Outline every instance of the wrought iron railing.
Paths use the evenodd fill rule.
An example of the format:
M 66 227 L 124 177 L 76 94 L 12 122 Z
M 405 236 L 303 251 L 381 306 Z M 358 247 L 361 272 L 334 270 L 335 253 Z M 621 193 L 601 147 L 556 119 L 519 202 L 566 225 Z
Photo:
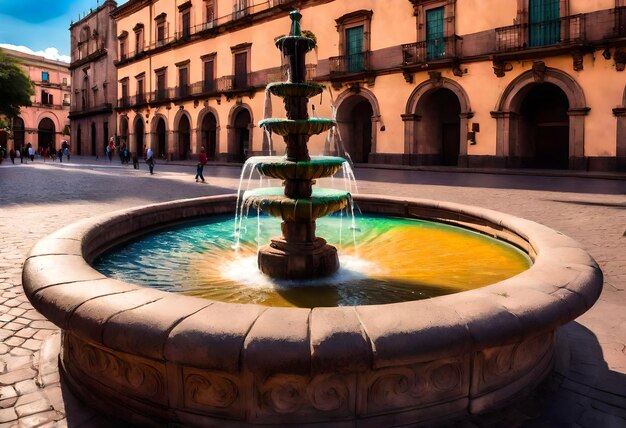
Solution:
M 330 68 L 330 74 L 346 74 L 363 72 L 370 70 L 370 50 L 365 52 L 362 52 L 348 55 L 332 57 L 329 58 Z
M 429 62 L 454 57 L 456 54 L 455 44 L 456 36 L 451 36 L 447 37 L 444 37 L 402 45 L 403 65 L 423 64 Z
M 626 7 L 618 7 L 613 9 L 614 19 L 614 32 L 613 37 L 626 37 Z
M 585 14 L 578 14 L 558 19 L 529 24 L 519 24 L 495 29 L 496 35 L 496 51 L 500 52 L 515 51 L 521 50 L 529 48 L 580 43 L 585 41 Z

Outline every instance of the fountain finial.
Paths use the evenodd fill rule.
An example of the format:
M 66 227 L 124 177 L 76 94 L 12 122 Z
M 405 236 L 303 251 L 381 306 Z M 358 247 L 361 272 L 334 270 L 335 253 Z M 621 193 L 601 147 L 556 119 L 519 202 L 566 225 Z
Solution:
M 300 23 L 302 16 L 298 10 L 293 10 L 289 15 L 292 22 L 290 33 L 289 35 L 292 36 L 300 37 L 302 35 Z

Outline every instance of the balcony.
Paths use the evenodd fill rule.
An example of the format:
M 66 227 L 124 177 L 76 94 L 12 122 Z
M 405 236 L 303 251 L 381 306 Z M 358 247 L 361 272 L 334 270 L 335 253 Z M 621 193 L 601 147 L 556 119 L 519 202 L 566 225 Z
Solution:
M 190 86 L 191 85 L 184 85 L 180 86 L 175 87 L 175 98 L 185 98 L 191 95 Z
M 330 57 L 329 60 L 330 71 L 331 75 L 339 75 L 360 73 L 365 72 L 370 70 L 370 56 L 371 52 L 367 51 L 343 56 Z
M 456 56 L 456 43 L 457 36 L 444 37 L 402 45 L 403 65 L 406 66 L 424 64 L 429 62 L 450 59 Z
M 571 45 L 585 43 L 585 15 L 579 14 L 533 24 L 519 24 L 495 29 L 496 35 L 496 52 L 514 52 L 529 49 L 551 47 L 561 47 Z
M 626 7 L 618 7 L 613 9 L 614 19 L 614 31 L 612 35 L 614 37 L 626 37 Z

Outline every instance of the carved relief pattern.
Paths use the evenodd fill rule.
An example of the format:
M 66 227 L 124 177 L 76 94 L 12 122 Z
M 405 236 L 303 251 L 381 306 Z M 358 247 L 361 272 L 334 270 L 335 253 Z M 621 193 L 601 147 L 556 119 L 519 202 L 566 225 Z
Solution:
M 234 382 L 224 376 L 208 373 L 201 374 L 192 374 L 186 377 L 184 381 L 184 388 L 190 399 L 192 405 L 203 407 L 207 406 L 209 407 L 226 408 L 232 405 L 238 397 L 238 387 Z
M 350 397 L 349 380 L 343 376 L 332 374 L 318 375 L 311 380 L 307 377 L 292 375 L 282 375 L 278 374 L 271 377 L 264 382 L 258 391 L 261 398 L 261 406 L 264 413 L 277 414 L 289 414 L 297 412 L 343 412 L 349 409 Z
M 482 350 L 479 365 L 482 360 L 482 372 L 480 389 L 491 387 L 501 386 L 517 378 L 520 373 L 528 371 L 544 359 L 547 353 L 552 349 L 553 339 L 553 332 L 548 332 L 525 340 L 518 344 L 510 345 Z
M 91 378 L 111 387 L 119 389 L 120 387 L 132 391 L 132 394 L 148 398 L 157 398 L 159 402 L 163 400 L 165 388 L 162 373 L 153 366 L 137 361 L 137 357 L 127 360 L 122 356 L 91 345 L 75 337 L 70 335 L 68 339 L 71 361 L 74 365 Z
M 434 401 L 441 400 L 447 401 L 454 399 L 463 394 L 466 371 L 463 364 L 460 360 L 443 360 L 429 363 L 383 370 L 369 382 L 368 400 L 368 412 L 382 411 L 394 408 L 403 408 Z

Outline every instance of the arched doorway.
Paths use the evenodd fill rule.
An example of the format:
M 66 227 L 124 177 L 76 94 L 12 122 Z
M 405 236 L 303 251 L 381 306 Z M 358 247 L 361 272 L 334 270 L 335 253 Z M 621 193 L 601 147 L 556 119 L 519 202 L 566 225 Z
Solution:
M 166 126 L 164 118 L 158 118 L 156 126 L 156 142 L 157 140 L 156 155 L 157 157 L 162 159 L 167 157 L 166 136 Z
M 128 119 L 126 116 L 122 116 L 120 120 L 120 129 L 119 136 L 121 140 L 120 142 L 122 143 L 126 143 L 128 146 L 129 140 L 128 141 L 129 132 L 129 128 Z M 108 145 L 108 141 L 104 141 L 104 153 L 106 153 L 106 146 Z
M 38 129 L 38 148 L 50 149 L 55 147 L 54 143 L 56 130 L 55 131 L 55 126 L 52 120 L 48 118 L 44 118 L 39 122 Z
M 180 118 L 178 125 L 178 159 L 184 160 L 188 158 L 187 157 L 191 149 L 191 129 L 189 120 L 187 116 L 183 114 Z
M 244 163 L 249 154 L 250 146 L 250 133 L 251 117 L 249 111 L 242 107 L 236 114 L 233 123 L 234 135 L 231 153 L 235 162 Z
M 434 165 L 457 166 L 460 152 L 460 118 L 461 106 L 456 94 L 447 88 L 438 88 L 424 95 L 420 101 L 419 109 L 421 116 L 417 138 L 417 152 L 423 155 L 423 163 Z
M 24 146 L 25 140 L 25 130 L 24 123 L 23 119 L 19 117 L 15 117 L 13 120 L 13 130 L 14 148 L 19 148 Z
M 521 105 L 519 124 L 520 139 L 515 149 L 521 162 L 519 166 L 523 167 L 553 169 L 567 169 L 569 165 L 569 119 L 568 115 L 569 103 L 566 95 L 558 86 L 548 83 L 543 83 L 532 87 L 525 96 Z
M 216 158 L 217 144 L 217 122 L 216 118 L 213 113 L 208 112 L 203 118 L 201 126 L 201 145 L 206 149 L 207 156 L 210 160 L 214 160 Z
M 96 154 L 97 137 L 96 132 L 96 127 L 95 123 L 92 122 L 91 127 L 91 154 L 94 155 Z M 82 145 L 81 132 L 79 127 L 78 134 L 78 145 L 80 146 Z
M 337 111 L 337 119 L 340 135 L 342 140 L 344 153 L 339 153 L 340 156 L 346 155 L 355 163 L 368 163 L 372 149 L 372 116 L 374 116 L 374 112 L 370 101 L 361 95 L 352 95 L 340 104 Z
M 138 116 L 134 123 L 135 147 L 133 151 L 135 151 L 139 154 L 143 154 L 144 141 L 144 137 L 145 129 L 143 120 L 141 116 Z

